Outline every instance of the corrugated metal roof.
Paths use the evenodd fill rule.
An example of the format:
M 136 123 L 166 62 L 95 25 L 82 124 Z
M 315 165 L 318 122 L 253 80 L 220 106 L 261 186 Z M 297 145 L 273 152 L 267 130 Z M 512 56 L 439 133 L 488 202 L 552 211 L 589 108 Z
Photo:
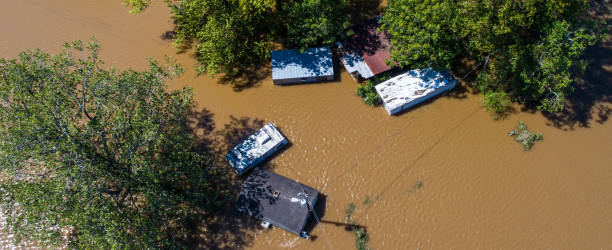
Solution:
M 363 57 L 357 54 L 349 52 L 344 51 L 341 43 L 338 43 L 338 48 L 343 51 L 342 55 L 341 59 L 348 73 L 352 74 L 356 72 L 362 77 L 366 79 L 373 77 L 374 75 L 369 66 L 365 62 Z
M 272 76 L 273 80 L 283 79 L 304 78 L 331 76 L 334 74 L 333 69 L 332 56 L 330 47 L 323 47 L 319 48 L 312 48 L 308 49 L 303 53 L 299 53 L 294 50 L 271 51 L 272 63 Z
M 411 107 L 417 104 L 454 87 L 457 81 L 448 74 L 439 72 L 429 68 L 427 69 L 415 69 L 394 77 L 375 86 L 375 88 L 382 100 L 386 110 L 391 115 Z
M 343 48 L 346 57 L 347 55 L 354 56 L 358 56 L 362 57 L 362 61 L 366 64 L 372 74 L 361 75 L 362 77 L 367 78 L 386 71 L 391 68 L 386 64 L 387 60 L 391 61 L 390 52 L 390 42 L 388 36 L 384 33 L 378 31 L 379 24 L 377 18 L 375 18 L 353 27 L 352 30 L 356 33 L 345 40 Z

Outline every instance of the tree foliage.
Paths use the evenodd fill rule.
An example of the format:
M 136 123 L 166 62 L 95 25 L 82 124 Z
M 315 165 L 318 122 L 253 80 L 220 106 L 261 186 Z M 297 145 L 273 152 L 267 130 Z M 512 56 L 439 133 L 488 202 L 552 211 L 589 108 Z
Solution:
M 538 102 L 540 110 L 554 112 L 562 110 L 565 97 L 571 90 L 572 77 L 584 72 L 583 56 L 585 48 L 598 40 L 596 25 L 585 18 L 585 11 L 589 6 L 588 0 L 526 0 L 522 1 L 506 0 L 467 0 L 457 1 L 435 0 L 389 0 L 387 9 L 383 17 L 383 28 L 390 34 L 393 47 L 392 58 L 402 66 L 425 67 L 430 65 L 439 69 L 449 69 L 457 56 L 466 56 L 478 60 L 481 72 L 475 84 L 485 93 L 504 92 L 514 100 L 521 102 Z
M 272 0 L 184 0 L 180 1 L 168 1 L 176 27 L 176 37 L 175 44 L 179 45 L 187 41 L 194 40 L 198 42 L 197 49 L 198 60 L 201 66 L 198 70 L 214 75 L 218 73 L 227 73 L 234 74 L 246 65 L 260 64 L 265 59 L 269 57 L 268 45 L 270 28 L 266 23 L 266 18 L 271 15 L 274 7 Z
M 348 0 L 289 0 L 285 1 L 267 0 L 164 0 L 171 9 L 176 29 L 175 44 L 179 45 L 193 41 L 197 41 L 197 52 L 200 65 L 199 70 L 214 76 L 218 73 L 226 73 L 230 75 L 235 75 L 245 68 L 260 65 L 270 58 L 269 51 L 272 44 L 277 43 L 283 44 L 288 48 L 303 49 L 307 47 L 332 44 L 348 26 L 349 17 L 347 13 Z M 149 6 L 152 0 L 123 0 L 130 7 L 132 12 L 141 12 Z
M 500 91 L 492 91 L 484 94 L 484 97 L 482 101 L 482 105 L 486 110 L 495 114 L 495 120 L 499 116 L 505 115 L 508 109 L 511 104 L 511 100 L 507 93 Z
M 345 12 L 350 1 L 346 0 L 304 0 L 300 1 L 288 1 L 280 5 L 283 16 L 282 20 L 286 20 L 284 27 L 287 33 L 284 39 L 287 46 L 302 49 L 323 44 L 329 45 L 334 43 L 338 38 L 342 38 L 346 35 L 344 31 L 348 29 L 350 24 L 349 17 Z
M 164 81 L 178 72 L 178 67 L 164 68 L 158 62 L 150 61 L 148 71 L 132 71 L 104 70 L 98 56 L 99 44 L 93 40 L 85 49 L 80 41 L 68 44 L 62 53 L 51 55 L 38 50 L 22 52 L 16 59 L 0 59 L 0 162 L 2 178 L 0 185 L 0 204 L 10 230 L 19 239 L 25 237 L 35 239 L 46 245 L 66 244 L 72 248 L 126 249 L 169 248 L 184 247 L 191 225 L 223 202 L 226 196 L 222 190 L 225 176 L 214 167 L 210 157 L 193 151 L 194 139 L 185 126 L 187 112 L 192 106 L 192 92 L 189 88 L 166 93 Z

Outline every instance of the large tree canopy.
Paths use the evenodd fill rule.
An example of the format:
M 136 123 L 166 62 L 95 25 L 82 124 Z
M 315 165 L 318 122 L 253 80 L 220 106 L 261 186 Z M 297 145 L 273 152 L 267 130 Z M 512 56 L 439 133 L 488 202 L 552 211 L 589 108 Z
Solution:
M 282 14 L 281 20 L 285 20 L 284 25 L 285 25 L 286 35 L 277 39 L 284 40 L 286 45 L 290 47 L 302 49 L 313 46 L 317 46 L 322 44 L 329 45 L 334 43 L 336 39 L 344 37 L 344 30 L 348 29 L 350 24 L 347 12 L 348 0 L 304 0 L 300 1 L 285 1 L 280 6 L 280 11 Z
M 99 46 L 95 41 L 90 42 L 84 53 L 82 42 L 67 43 L 67 50 L 54 56 L 37 50 L 23 52 L 15 59 L 0 59 L 0 205 L 9 229 L 19 238 L 26 237 L 38 240 L 43 244 L 67 244 L 74 248 L 123 249 L 172 248 L 185 246 L 191 223 L 196 222 L 226 199 L 222 189 L 224 175 L 214 167 L 210 158 L 193 150 L 194 141 L 186 125 L 186 115 L 192 106 L 192 93 L 190 88 L 167 93 L 164 81 L 177 70 L 162 68 L 159 63 L 151 61 L 149 70 L 141 72 L 102 69 L 98 56 Z
M 572 77 L 584 71 L 582 56 L 586 47 L 598 40 L 593 29 L 594 25 L 583 18 L 588 7 L 588 0 L 464 0 L 458 1 L 436 0 L 389 0 L 387 9 L 383 17 L 383 28 L 390 34 L 393 47 L 392 56 L 393 60 L 403 66 L 422 67 L 432 66 L 439 69 L 450 69 L 453 62 L 459 56 L 467 56 L 479 61 L 480 73 L 475 84 L 485 93 L 485 99 L 508 98 L 521 102 L 538 102 L 540 110 L 554 112 L 562 110 L 565 97 L 571 90 Z M 485 100 L 485 103 L 509 103 L 504 100 Z M 495 104 L 494 111 L 501 112 L 506 108 Z
M 283 44 L 288 48 L 303 49 L 310 46 L 331 45 L 339 38 L 343 37 L 343 31 L 348 27 L 350 17 L 347 13 L 348 0 L 288 0 L 284 1 L 268 0 L 165 0 L 171 11 L 176 27 L 175 45 L 179 45 L 189 41 L 196 41 L 198 58 L 201 66 L 200 70 L 211 75 L 218 73 L 236 74 L 245 68 L 267 62 L 271 45 L 275 43 Z M 152 0 L 123 0 L 130 7 L 132 12 L 139 12 L 145 10 Z

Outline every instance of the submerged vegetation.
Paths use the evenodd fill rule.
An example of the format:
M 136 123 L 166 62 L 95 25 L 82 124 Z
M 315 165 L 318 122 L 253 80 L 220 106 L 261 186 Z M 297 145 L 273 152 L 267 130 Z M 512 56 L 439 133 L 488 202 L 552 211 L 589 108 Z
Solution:
M 365 103 L 370 106 L 376 106 L 380 105 L 381 101 L 382 101 L 375 89 L 375 86 L 391 78 L 391 72 L 386 72 L 379 75 L 373 77 L 367 80 L 362 84 L 359 85 L 356 92 L 358 96 L 362 97 Z
M 363 205 L 367 205 L 366 206 L 370 204 L 372 201 L 370 197 L 371 196 L 366 196 L 363 202 Z
M 356 209 L 356 205 L 353 203 L 349 203 L 346 209 L 345 210 L 345 219 L 347 223 L 352 222 L 352 218 L 353 214 L 354 213 Z
M 356 237 L 356 249 L 359 250 L 365 250 L 369 249 L 366 245 L 369 240 L 369 236 L 366 230 L 362 228 L 358 227 L 357 227 L 352 231 L 355 233 Z
M 518 125 L 517 129 L 514 129 L 509 132 L 509 135 L 514 137 L 516 141 L 522 144 L 525 150 L 529 150 L 533 147 L 534 143 L 543 139 L 543 136 L 539 133 L 533 133 L 528 130 L 526 124 L 522 121 L 520 121 Z
M 200 225 L 211 212 L 226 202 L 228 195 L 225 190 L 226 178 L 224 172 L 217 169 L 208 155 L 197 151 L 192 132 L 186 127 L 187 115 L 193 104 L 191 88 L 168 92 L 164 81 L 181 72 L 179 67 L 163 67 L 158 62 L 150 61 L 148 71 L 103 69 L 98 53 L 101 46 L 94 40 L 85 45 L 79 41 L 64 45 L 66 49 L 55 56 L 38 50 L 22 52 L 16 59 L 0 59 L 0 161 L 2 180 L 0 184 L 0 207 L 6 222 L 6 228 L 17 239 L 34 239 L 44 246 L 65 246 L 78 249 L 128 249 L 187 248 L 193 225 Z
M 353 215 L 356 210 L 356 205 L 350 202 L 345 210 L 345 215 L 346 223 L 350 225 L 349 227 L 352 233 L 354 233 L 356 237 L 356 249 L 361 250 L 365 250 L 370 249 L 366 245 L 369 240 L 369 235 L 367 231 L 364 227 L 358 225 L 353 219 Z M 369 197 L 367 197 L 363 204 L 366 204 L 366 201 L 369 201 Z
M 360 84 L 357 89 L 357 95 L 361 97 L 367 105 L 372 106 L 376 106 L 380 104 L 381 100 L 381 99 L 377 93 L 372 82 L 372 80 L 367 80 L 364 84 Z
M 424 184 L 422 180 L 418 180 L 412 187 L 406 190 L 407 193 L 412 193 L 422 188 L 423 188 Z

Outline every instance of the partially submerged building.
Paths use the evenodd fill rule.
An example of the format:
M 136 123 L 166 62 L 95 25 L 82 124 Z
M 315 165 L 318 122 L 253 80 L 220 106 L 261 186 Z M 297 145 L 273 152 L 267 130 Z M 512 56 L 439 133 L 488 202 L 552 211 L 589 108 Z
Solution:
M 358 78 L 367 79 L 391 69 L 386 61 L 391 61 L 390 52 L 390 41 L 386 33 L 378 31 L 379 23 L 379 17 L 353 27 L 354 35 L 348 37 L 343 43 L 339 43 L 338 47 L 342 53 L 341 59 L 348 73 L 354 78 Z
M 274 84 L 283 84 L 304 83 L 311 82 L 330 81 L 334 79 L 334 73 L 331 49 L 330 47 L 323 47 L 319 48 L 310 48 L 301 53 L 294 50 L 271 51 L 272 65 L 272 77 Z
M 261 162 L 288 144 L 288 140 L 280 133 L 273 123 L 268 123 L 254 134 L 250 136 L 226 154 L 226 159 L 238 174 L 240 175 Z
M 390 115 L 395 114 L 451 89 L 456 85 L 456 80 L 449 75 L 438 72 L 428 67 L 428 69 L 418 69 L 412 70 L 392 78 L 375 86 L 375 88 L 381 98 L 385 108 Z
M 319 192 L 313 188 L 266 170 L 256 169 L 249 176 L 244 183 L 237 202 L 237 209 L 258 219 L 306 238 L 308 233 L 303 230 L 310 216 L 310 212 L 314 207 L 318 198 Z

